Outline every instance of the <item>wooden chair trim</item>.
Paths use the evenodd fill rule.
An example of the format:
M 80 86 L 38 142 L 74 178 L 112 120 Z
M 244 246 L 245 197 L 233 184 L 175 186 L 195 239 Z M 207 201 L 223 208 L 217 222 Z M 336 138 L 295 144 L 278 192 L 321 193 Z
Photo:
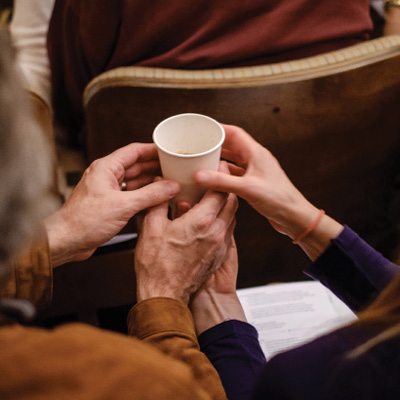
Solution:
M 400 36 L 387 36 L 331 52 L 311 57 L 279 63 L 246 67 L 199 70 L 189 70 L 132 66 L 116 68 L 103 73 L 94 79 L 87 85 L 83 97 L 85 106 L 96 93 L 103 88 L 120 86 L 149 87 L 188 88 L 186 89 L 225 87 L 233 88 L 247 86 L 256 86 L 311 79 L 318 76 L 323 76 L 348 70 L 400 55 Z

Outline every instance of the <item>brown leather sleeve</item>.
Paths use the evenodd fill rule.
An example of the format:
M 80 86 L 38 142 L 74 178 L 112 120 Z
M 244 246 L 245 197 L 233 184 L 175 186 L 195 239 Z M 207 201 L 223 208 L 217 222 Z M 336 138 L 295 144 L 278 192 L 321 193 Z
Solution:
M 133 307 L 128 316 L 128 326 L 129 334 L 151 344 L 165 353 L 189 365 L 196 380 L 210 395 L 212 399 L 226 399 L 226 395 L 217 372 L 205 355 L 200 350 L 195 331 L 194 323 L 190 311 L 184 303 L 173 299 L 163 298 L 153 298 L 139 303 Z
M 30 301 L 38 308 L 45 308 L 50 304 L 52 296 L 52 285 L 53 279 L 49 248 L 46 236 L 40 242 L 31 248 L 26 250 L 17 261 L 12 263 L 11 273 L 5 284 L 0 289 L 0 298 L 7 298 L 25 299 Z
M 21 326 L 16 324 L 0 327 L 0 370 L 8 372 L 0 374 L 0 399 L 7 398 L 11 394 L 18 394 L 18 398 L 31 400 L 76 399 L 82 400 L 105 399 L 132 400 L 136 399 L 167 400 L 210 400 L 210 397 L 194 379 L 189 367 L 179 361 L 167 356 L 152 346 L 134 338 L 82 324 L 70 324 L 62 324 L 53 330 L 48 330 Z

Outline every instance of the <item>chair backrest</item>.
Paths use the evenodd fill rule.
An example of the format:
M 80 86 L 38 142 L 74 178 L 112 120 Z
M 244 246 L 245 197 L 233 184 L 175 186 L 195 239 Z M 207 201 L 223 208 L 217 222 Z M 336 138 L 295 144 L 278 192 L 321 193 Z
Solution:
M 187 112 L 206 114 L 221 122 L 241 126 L 276 156 L 289 176 L 309 200 L 335 218 L 353 228 L 390 258 L 397 240 L 395 226 L 390 207 L 394 198 L 395 180 L 398 175 L 400 156 L 400 37 L 393 36 L 373 40 L 341 50 L 295 61 L 251 67 L 207 70 L 177 70 L 142 67 L 123 67 L 109 71 L 95 78 L 87 87 L 84 95 L 87 135 L 87 150 L 90 161 L 132 141 L 150 142 L 153 130 L 160 121 L 172 115 Z M 286 238 L 273 231 L 265 220 L 242 201 L 237 216 L 236 237 L 239 251 L 240 269 L 238 287 L 304 278 L 300 271 L 309 263 L 303 253 Z

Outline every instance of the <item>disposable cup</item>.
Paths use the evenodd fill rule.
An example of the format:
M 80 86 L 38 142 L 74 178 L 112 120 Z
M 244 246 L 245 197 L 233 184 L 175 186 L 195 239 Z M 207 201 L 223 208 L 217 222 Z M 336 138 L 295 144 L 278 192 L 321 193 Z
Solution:
M 158 124 L 153 133 L 153 140 L 157 147 L 163 177 L 166 179 L 177 180 L 181 185 L 181 191 L 171 202 L 171 206 L 175 206 L 178 201 L 186 201 L 192 206 L 200 201 L 206 190 L 194 183 L 193 174 L 199 169 L 218 170 L 222 144 L 225 138 L 225 133 L 223 127 L 215 120 L 205 115 L 189 113 L 172 116 Z

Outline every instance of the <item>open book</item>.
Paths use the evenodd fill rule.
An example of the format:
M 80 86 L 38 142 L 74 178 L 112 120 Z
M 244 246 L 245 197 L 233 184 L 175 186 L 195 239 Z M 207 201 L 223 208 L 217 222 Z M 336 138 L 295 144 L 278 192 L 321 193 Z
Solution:
M 280 352 L 300 345 L 329 332 L 339 328 L 356 320 L 355 314 L 340 300 L 320 283 L 316 281 L 306 281 L 302 282 L 281 283 L 243 289 L 237 291 L 249 323 L 253 325 L 258 331 L 261 346 L 267 359 Z

